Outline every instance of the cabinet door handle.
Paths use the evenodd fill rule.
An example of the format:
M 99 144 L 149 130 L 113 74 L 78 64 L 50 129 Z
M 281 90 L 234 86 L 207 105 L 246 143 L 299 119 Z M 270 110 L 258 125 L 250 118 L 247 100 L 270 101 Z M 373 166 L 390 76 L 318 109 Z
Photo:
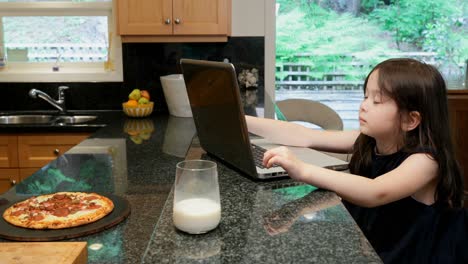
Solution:
M 58 149 L 54 149 L 53 153 L 56 155 L 59 155 L 60 154 L 60 150 Z
M 15 184 L 17 183 L 16 180 L 10 180 L 10 182 L 11 186 L 17 185 Z
M 169 25 L 171 23 L 171 19 L 168 18 L 163 22 L 167 25 Z
M 177 24 L 180 24 L 181 22 L 182 21 L 178 18 L 177 18 L 173 21 Z

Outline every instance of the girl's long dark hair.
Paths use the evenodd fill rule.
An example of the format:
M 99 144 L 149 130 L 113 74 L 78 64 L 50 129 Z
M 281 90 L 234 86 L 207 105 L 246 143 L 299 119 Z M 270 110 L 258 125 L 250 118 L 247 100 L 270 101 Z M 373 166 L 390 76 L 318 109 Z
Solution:
M 421 148 L 430 150 L 430 154 L 438 163 L 438 183 L 436 188 L 435 197 L 436 204 L 456 208 L 463 207 L 463 178 L 454 154 L 451 137 L 448 112 L 446 87 L 443 77 L 433 66 L 411 59 L 390 59 L 378 64 L 367 77 L 364 84 L 364 94 L 366 90 L 368 80 L 371 73 L 378 69 L 378 85 L 383 93 L 393 99 L 397 105 L 400 113 L 408 113 L 412 111 L 418 111 L 421 116 L 421 121 L 418 127 L 404 134 L 403 146 L 401 150 L 410 153 L 420 152 Z M 374 139 L 361 133 L 354 145 L 352 157 L 350 161 L 350 172 L 359 175 L 368 175 L 371 167 L 371 158 L 376 143 Z

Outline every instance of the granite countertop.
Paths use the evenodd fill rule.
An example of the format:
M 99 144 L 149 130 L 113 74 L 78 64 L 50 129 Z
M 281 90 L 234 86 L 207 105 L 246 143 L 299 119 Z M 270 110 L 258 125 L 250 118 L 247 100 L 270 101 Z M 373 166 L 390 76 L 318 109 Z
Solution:
M 115 194 L 127 199 L 131 206 L 131 215 L 118 225 L 98 233 L 64 241 L 88 241 L 88 263 L 289 263 L 293 262 L 322 263 L 336 262 L 381 263 L 379 258 L 335 194 L 306 185 L 296 183 L 289 179 L 259 182 L 246 177 L 217 161 L 222 211 L 221 223 L 215 230 L 203 235 L 189 235 L 176 230 L 172 224 L 173 185 L 176 164 L 186 158 L 213 159 L 204 153 L 197 143 L 194 124 L 192 118 L 180 118 L 164 115 L 156 115 L 142 119 L 127 118 L 121 113 L 112 113 L 105 116 L 106 126 L 98 130 L 90 137 L 16 186 L 0 196 L 0 204 L 18 200 L 28 196 L 57 191 L 89 191 Z

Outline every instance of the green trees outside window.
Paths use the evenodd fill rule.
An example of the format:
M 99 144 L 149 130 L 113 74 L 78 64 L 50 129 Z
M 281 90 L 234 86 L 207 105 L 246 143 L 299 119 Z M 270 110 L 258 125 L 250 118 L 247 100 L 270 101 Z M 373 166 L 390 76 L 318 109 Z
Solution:
M 372 67 L 377 63 L 390 57 L 413 57 L 434 65 L 443 73 L 451 88 L 462 88 L 465 82 L 466 62 L 468 58 L 468 1 L 463 0 L 300 0 L 276 0 L 280 10 L 277 15 L 276 38 L 277 88 L 328 89 L 332 87 L 325 82 L 334 80 L 333 89 L 361 89 L 357 83 L 352 87 L 353 81 L 362 81 Z M 308 86 L 307 81 L 313 82 Z

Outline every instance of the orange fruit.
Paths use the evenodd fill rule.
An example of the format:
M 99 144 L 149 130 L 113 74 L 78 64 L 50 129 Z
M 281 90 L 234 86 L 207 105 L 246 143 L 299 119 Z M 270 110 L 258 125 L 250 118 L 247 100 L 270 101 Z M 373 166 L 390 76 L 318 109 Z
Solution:
M 138 106 L 138 102 L 135 100 L 131 99 L 126 102 L 126 106 L 129 107 Z
M 147 99 L 148 99 L 149 102 L 150 99 L 150 95 L 148 91 L 146 90 L 141 90 L 140 93 L 141 96 Z

